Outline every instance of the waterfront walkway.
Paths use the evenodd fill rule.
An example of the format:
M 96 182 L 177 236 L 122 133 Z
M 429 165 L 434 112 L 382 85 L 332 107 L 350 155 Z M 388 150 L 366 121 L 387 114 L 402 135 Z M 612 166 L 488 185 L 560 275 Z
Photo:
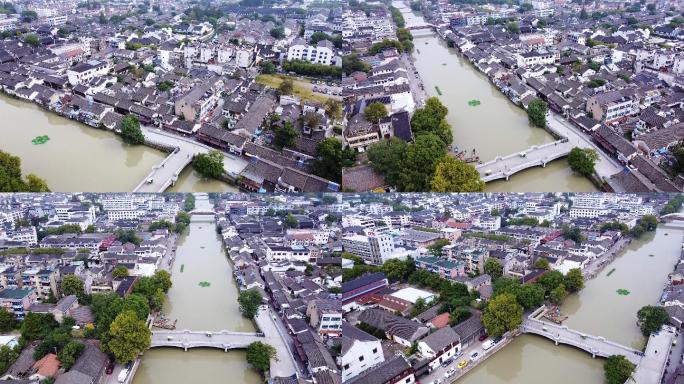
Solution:
M 201 153 L 206 153 L 214 149 L 191 138 L 181 136 L 172 134 L 150 127 L 141 127 L 147 142 L 152 145 L 159 147 L 170 148 L 174 148 L 173 152 L 159 164 L 153 167 L 150 173 L 134 188 L 133 192 L 145 192 L 152 193 L 163 192 L 170 187 L 174 185 L 183 169 L 191 163 L 194 156 Z M 239 174 L 247 166 L 247 162 L 243 159 L 228 154 L 224 152 L 224 169 L 231 178 L 236 179 Z
M 670 350 L 672 346 L 672 341 L 676 336 L 670 329 L 664 328 L 656 334 L 651 334 L 648 341 L 644 355 L 632 376 L 632 381 L 627 380 L 627 383 L 660 383 L 663 377 L 668 360 L 670 356 Z
M 567 156 L 573 148 L 572 144 L 566 140 L 560 140 L 550 143 L 534 146 L 524 151 L 502 157 L 497 157 L 493 160 L 477 165 L 476 168 L 480 174 L 482 181 L 487 182 L 493 181 L 499 179 L 504 179 L 508 180 L 511 175 L 529 168 L 539 166 L 545 167 L 551 161 Z
M 561 344 L 569 345 L 583 350 L 589 353 L 594 357 L 602 357 L 606 358 L 613 355 L 624 355 L 629 361 L 638 366 L 642 360 L 642 352 L 605 339 L 604 337 L 585 334 L 564 326 L 542 321 L 534 318 L 528 317 L 523 322 L 520 328 L 523 333 L 530 333 L 545 337 L 555 342 L 556 345 Z

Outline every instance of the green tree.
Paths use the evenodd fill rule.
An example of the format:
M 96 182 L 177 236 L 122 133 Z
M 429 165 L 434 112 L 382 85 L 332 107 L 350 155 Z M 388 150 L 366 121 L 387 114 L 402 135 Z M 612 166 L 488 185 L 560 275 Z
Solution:
M 73 365 L 81 354 L 85 348 L 85 345 L 79 342 L 75 341 L 69 341 L 62 349 L 58 354 L 58 359 L 61 363 L 62 369 L 69 370 Z
M 270 31 L 270 35 L 275 38 L 277 39 L 281 39 L 285 37 L 285 34 L 284 29 L 281 25 L 280 27 L 276 27 L 271 29 Z
M 28 174 L 25 181 L 22 177 L 21 164 L 21 158 L 14 156 L 0 150 L 0 192 L 50 192 L 49 188 L 44 180 L 32 174 Z
M 567 296 L 568 294 L 563 283 L 559 285 L 550 292 L 549 299 L 553 304 L 557 305 L 561 305 L 564 300 Z
M 281 126 L 275 126 L 273 130 L 275 134 L 273 141 L 273 145 L 280 149 L 287 147 L 292 148 L 296 146 L 297 140 L 299 136 L 299 131 L 295 128 L 291 122 L 287 121 Z
M 424 107 L 416 110 L 411 118 L 411 130 L 417 135 L 424 133 L 432 133 L 436 135 L 446 144 L 451 144 L 453 140 L 452 129 L 446 118 L 448 112 L 448 108 L 442 104 L 440 100 L 436 97 L 431 97 L 426 100 Z
M 115 233 L 117 240 L 124 244 L 127 243 L 131 243 L 139 246 L 142 240 L 136 234 L 135 230 L 126 230 L 120 229 L 115 232 Z
M 152 277 L 152 281 L 155 286 L 160 289 L 166 294 L 172 286 L 172 282 L 170 273 L 165 270 L 157 270 Z
M 84 282 L 76 275 L 71 274 L 66 276 L 62 279 L 61 285 L 62 293 L 65 296 L 76 295 L 80 300 L 85 296 Z
M 283 220 L 283 226 L 286 228 L 296 228 L 299 224 L 297 219 L 290 213 L 288 213 L 286 217 Z
M 241 312 L 244 317 L 252 319 L 255 317 L 258 311 L 259 307 L 262 303 L 262 295 L 256 290 L 253 289 L 240 292 L 238 299 L 239 307 Z
M 450 312 L 449 317 L 449 325 L 454 326 L 466 320 L 472 316 L 472 312 L 467 308 L 462 306 L 456 308 Z
M 52 314 L 44 314 L 32 312 L 28 312 L 21 324 L 21 336 L 28 340 L 34 340 L 41 339 L 48 335 L 52 330 L 59 325 Z
M 529 103 L 527 111 L 528 116 L 530 123 L 537 127 L 542 128 L 546 126 L 546 116 L 548 111 L 548 107 L 546 103 L 541 98 L 536 98 Z
M 549 294 L 555 289 L 561 285 L 564 281 L 564 276 L 561 272 L 557 271 L 548 271 L 537 280 L 537 283 L 541 285 L 545 290 L 546 293 Z
M 22 20 L 23 21 L 29 23 L 34 21 L 38 19 L 38 13 L 32 10 L 23 10 L 20 15 Z
M 246 360 L 253 368 L 260 372 L 264 372 L 270 369 L 270 359 L 277 359 L 276 349 L 268 344 L 257 341 L 249 344 L 246 354 Z
M 327 116 L 334 121 L 340 120 L 342 116 L 343 106 L 341 102 L 335 99 L 329 98 L 324 102 L 324 108 Z
M 399 186 L 401 182 L 401 177 L 403 170 L 404 157 L 409 145 L 404 141 L 396 137 L 391 137 L 390 139 L 381 141 L 370 146 L 367 152 L 368 158 L 371 163 L 372 168 L 383 176 L 386 184 L 393 186 Z
M 292 80 L 290 79 L 284 79 L 280 84 L 278 87 L 278 90 L 281 95 L 290 95 L 293 93 L 294 89 L 294 85 Z
M 450 241 L 447 239 L 436 239 L 432 244 L 427 247 L 429 253 L 435 256 L 440 256 L 442 253 L 442 249 L 446 246 L 450 244 Z
M 146 320 L 150 312 L 150 307 L 148 303 L 148 299 L 140 294 L 132 294 L 124 298 L 123 302 L 122 311 L 130 311 L 134 312 L 139 320 Z
M 38 47 L 36 46 L 40 45 L 40 41 L 38 37 L 34 34 L 29 34 L 24 36 L 24 42 L 29 45 L 33 47 Z
M 5 345 L 0 345 L 0 372 L 6 372 L 19 356 L 19 350 L 14 348 L 10 348 L 9 346 Z
M 463 161 L 450 156 L 445 156 L 435 165 L 434 175 L 430 183 L 431 191 L 436 192 L 483 192 L 485 188 L 485 184 L 480 178 L 479 172 L 471 165 Z
M 385 105 L 379 102 L 373 102 L 367 106 L 364 110 L 364 118 L 368 121 L 374 124 L 378 124 L 381 119 L 385 118 L 388 114 L 387 110 Z
M 568 291 L 573 293 L 583 289 L 584 285 L 584 278 L 580 269 L 578 268 L 571 268 L 564 277 L 564 284 Z
M 109 332 L 110 338 L 107 343 L 107 348 L 114 356 L 117 362 L 121 364 L 125 364 L 134 359 L 141 353 L 149 347 L 151 342 L 151 332 L 144 321 L 139 319 L 134 311 L 124 311 L 116 316 L 110 327 Z
M 506 28 L 508 32 L 512 34 L 516 34 L 520 33 L 520 28 L 517 22 L 511 21 L 506 24 Z
M 138 118 L 135 115 L 129 114 L 122 118 L 121 123 L 121 130 L 120 134 L 124 142 L 130 144 L 135 145 L 144 144 L 145 140 L 144 136 L 142 132 Z
M 435 135 L 430 133 L 426 133 L 418 136 L 413 144 L 409 145 L 406 151 L 404 161 L 395 165 L 403 168 L 397 188 L 401 191 L 406 192 L 420 192 L 430 190 L 430 185 L 437 163 L 446 155 L 447 151 L 445 143 Z
M 585 176 L 590 176 L 594 174 L 596 161 L 599 159 L 598 153 L 594 150 L 589 148 L 584 148 L 574 147 L 570 152 L 568 156 L 568 163 L 573 171 Z
M 484 269 L 484 273 L 490 275 L 493 282 L 503 276 L 503 267 L 500 262 L 496 259 L 490 257 L 485 261 L 483 269 Z
M 17 326 L 17 322 L 16 318 L 14 314 L 5 309 L 0 309 L 0 332 L 6 333 L 12 330 Z
M 634 371 L 635 366 L 623 355 L 612 355 L 605 360 L 604 367 L 604 375 L 608 384 L 623 384 L 627 381 Z
M 494 336 L 499 336 L 506 332 L 513 330 L 519 327 L 522 322 L 523 308 L 517 301 L 514 295 L 506 293 L 497 296 L 490 300 L 483 314 L 482 321 L 489 335 Z
M 125 277 L 129 275 L 128 269 L 124 266 L 118 266 L 113 270 L 112 275 L 112 277 L 116 278 Z
M 526 310 L 537 308 L 541 306 L 544 301 L 545 293 L 544 289 L 540 285 L 534 284 L 523 284 L 518 291 L 517 298 L 518 303 Z
M 189 193 L 188 195 L 187 193 L 184 203 L 184 210 L 187 212 L 194 210 L 195 206 L 195 197 L 193 194 Z
M 404 261 L 394 258 L 390 259 L 383 263 L 381 267 L 382 272 L 385 273 L 386 277 L 392 281 L 406 281 L 411 273 L 415 272 L 415 265 L 412 258 L 409 257 Z
M 643 226 L 646 230 L 647 231 L 655 231 L 658 225 L 658 220 L 655 215 L 647 214 L 643 216 L 642 216 L 640 220 L 639 221 L 639 225 Z
M 313 165 L 313 173 L 318 176 L 339 183 L 341 182 L 341 168 L 343 154 L 342 143 L 339 139 L 332 137 L 322 140 L 317 147 L 317 157 Z
M 575 226 L 571 226 L 566 224 L 561 227 L 561 232 L 563 237 L 570 240 L 580 243 L 585 241 L 586 237 L 582 233 L 580 228 Z
M 356 53 L 351 53 L 353 54 L 342 56 L 342 67 L 344 74 L 348 75 L 354 72 L 368 72 L 372 69 L 370 65 L 362 61 Z
M 538 269 L 542 269 L 546 270 L 550 269 L 549 263 L 548 259 L 544 258 L 545 257 L 541 257 L 537 259 L 534 264 L 534 267 Z
M 208 153 L 203 153 L 197 154 L 193 160 L 193 167 L 203 178 L 213 178 L 217 179 L 223 176 L 224 170 L 224 158 L 222 153 L 217 150 L 212 150 Z
M 648 305 L 641 308 L 637 313 L 637 322 L 644 336 L 648 337 L 652 333 L 659 331 L 663 325 L 669 321 L 669 316 L 664 307 Z
M 259 65 L 262 73 L 267 74 L 272 74 L 276 72 L 276 67 L 271 61 L 265 60 L 259 63 Z

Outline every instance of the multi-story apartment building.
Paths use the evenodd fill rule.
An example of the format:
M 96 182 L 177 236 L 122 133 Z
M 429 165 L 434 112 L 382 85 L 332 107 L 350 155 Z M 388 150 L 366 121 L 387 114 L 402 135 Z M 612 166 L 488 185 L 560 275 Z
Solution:
M 39 269 L 35 268 L 26 270 L 21 273 L 21 284 L 22 288 L 30 288 L 34 289 L 38 299 L 43 300 L 49 298 L 51 293 L 55 296 L 57 296 L 57 286 L 58 272 L 55 270 Z
M 362 372 L 381 363 L 385 360 L 380 340 L 356 327 L 350 325 L 344 321 L 342 325 L 343 341 L 343 347 L 341 360 L 342 370 L 342 381 L 344 382 L 356 376 Z
M 587 99 L 586 107 L 586 111 L 591 113 L 594 119 L 608 123 L 615 121 L 627 116 L 630 116 L 638 112 L 638 99 L 628 96 L 623 95 L 621 91 L 616 90 L 597 94 Z
M 343 249 L 348 252 L 360 257 L 367 263 L 374 265 L 380 265 L 390 258 L 394 250 L 394 243 L 392 237 L 386 234 L 376 234 L 371 232 L 367 235 L 350 235 L 342 239 Z
M 287 60 L 304 60 L 316 64 L 329 65 L 333 64 L 333 60 L 335 55 L 333 43 L 328 40 L 321 40 L 314 46 L 310 45 L 302 39 L 298 37 L 288 49 L 287 56 Z
M 3 308 L 9 312 L 14 314 L 18 320 L 23 320 L 28 309 L 31 305 L 37 301 L 37 295 L 35 289 L 31 288 L 26 289 L 20 288 L 4 288 L 0 293 L 0 308 Z

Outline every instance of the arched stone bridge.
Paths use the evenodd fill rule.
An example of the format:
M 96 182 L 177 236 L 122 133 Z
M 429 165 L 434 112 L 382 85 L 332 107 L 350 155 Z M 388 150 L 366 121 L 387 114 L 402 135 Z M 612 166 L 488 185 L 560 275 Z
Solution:
M 566 139 L 556 141 L 541 145 L 534 146 L 524 151 L 502 157 L 497 157 L 493 160 L 476 166 L 482 181 L 488 182 L 500 179 L 508 180 L 510 176 L 526 169 L 539 166 L 545 167 L 551 161 L 567 156 L 574 146 Z
M 186 351 L 192 348 L 215 348 L 227 351 L 233 349 L 246 349 L 250 343 L 257 341 L 267 342 L 263 333 L 232 332 L 223 330 L 216 332 L 204 332 L 185 330 L 177 331 L 161 330 L 152 332 L 151 343 L 150 348 L 161 347 L 172 347 L 181 348 Z
M 612 355 L 624 355 L 629 361 L 638 366 L 642 359 L 643 353 L 639 351 L 605 339 L 604 337 L 590 335 L 568 328 L 569 327 L 546 322 L 532 318 L 526 318 L 523 322 L 520 328 L 523 333 L 530 333 L 545 337 L 555 342 L 556 345 L 561 344 L 569 345 L 583 350 L 589 353 L 594 357 L 598 356 L 606 358 Z

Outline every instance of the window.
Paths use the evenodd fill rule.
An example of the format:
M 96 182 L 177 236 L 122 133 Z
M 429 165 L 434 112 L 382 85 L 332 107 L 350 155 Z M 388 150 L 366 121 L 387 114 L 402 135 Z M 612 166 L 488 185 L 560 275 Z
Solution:
M 372 352 L 374 353 L 372 354 L 376 354 L 378 352 L 377 348 L 373 348 Z
M 363 356 L 359 356 L 358 360 L 361 362 L 364 361 L 364 356 L 362 355 Z

